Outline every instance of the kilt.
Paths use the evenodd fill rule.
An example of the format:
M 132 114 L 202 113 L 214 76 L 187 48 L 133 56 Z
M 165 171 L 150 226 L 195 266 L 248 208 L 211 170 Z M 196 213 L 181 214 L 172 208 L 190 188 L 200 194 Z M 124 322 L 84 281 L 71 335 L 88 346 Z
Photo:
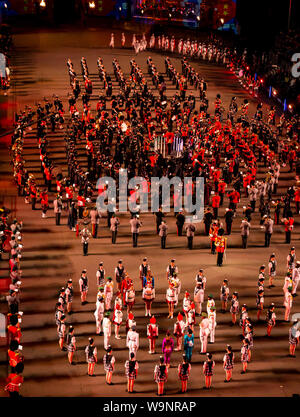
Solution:
M 241 352 L 241 361 L 242 363 L 245 362 L 247 363 L 249 360 L 249 353 L 248 349 L 242 349 Z
M 104 370 L 107 372 L 113 372 L 114 368 L 114 362 L 110 361 L 108 364 L 106 361 L 106 355 L 104 355 L 103 360 L 104 366 Z
M 156 383 L 165 382 L 167 381 L 167 377 L 166 374 L 164 374 L 161 376 L 158 374 L 159 375 L 155 375 L 155 381 Z
M 90 357 L 87 355 L 86 354 L 86 359 L 87 363 L 95 363 L 96 361 L 94 355 Z
M 182 366 L 180 366 L 179 371 L 179 379 L 182 381 L 187 381 L 189 378 L 189 368 L 188 370 L 184 375 Z
M 134 371 L 129 373 L 129 371 L 128 373 L 126 369 L 126 375 L 129 380 L 135 380 L 137 376 L 137 373 L 135 369 Z
M 213 374 L 213 365 L 210 370 L 209 366 L 205 363 L 204 366 L 204 375 L 207 376 L 212 376 Z
M 298 339 L 296 338 L 291 334 L 289 334 L 289 344 L 295 346 L 297 346 L 298 342 Z
M 58 331 L 58 337 L 61 338 L 59 339 L 64 338 L 64 332 L 61 330 Z
M 250 333 L 246 335 L 247 340 L 248 338 L 249 344 L 249 349 L 253 348 L 253 335 Z
M 226 354 L 224 358 L 225 360 L 224 369 L 228 371 L 228 370 L 232 370 L 233 368 L 233 360 L 232 363 L 229 359 L 228 355 Z
M 155 369 L 154 378 L 154 379 L 156 383 L 165 382 L 167 381 L 167 375 L 165 371 L 162 375 L 160 371 L 159 365 L 157 365 Z
M 239 307 L 237 307 L 231 306 L 230 311 L 231 314 L 237 314 L 239 311 Z
M 68 352 L 75 352 L 75 350 L 76 350 L 74 345 L 73 344 L 69 344 L 68 346 L 67 344 L 67 348 Z
M 107 372 L 112 372 L 113 370 L 113 366 L 112 364 L 108 364 L 104 363 L 104 370 Z

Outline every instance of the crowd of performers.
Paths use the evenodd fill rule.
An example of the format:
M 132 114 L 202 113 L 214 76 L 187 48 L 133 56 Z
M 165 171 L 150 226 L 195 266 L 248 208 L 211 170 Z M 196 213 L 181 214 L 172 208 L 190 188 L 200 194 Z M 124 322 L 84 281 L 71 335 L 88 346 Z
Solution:
M 100 95 L 95 112 L 91 105 L 91 98 L 95 90 L 89 77 L 87 62 L 84 56 L 81 61 L 83 87 L 69 58 L 68 65 L 72 94 L 69 98 L 69 117 L 61 98 L 55 97 L 52 103 L 47 100 L 34 111 L 27 109 L 17 116 L 11 149 L 14 172 L 19 194 L 35 209 L 40 200 L 44 219 L 51 203 L 48 196 L 54 196 L 53 205 L 57 225 L 60 225 L 63 208 L 68 209 L 68 227 L 81 235 L 84 254 L 88 254 L 88 239 L 97 237 L 100 214 L 94 206 L 95 192 L 99 194 L 105 190 L 96 189 L 95 182 L 100 176 L 109 176 L 118 181 L 119 170 L 127 167 L 129 179 L 136 175 L 145 177 L 149 187 L 151 177 L 174 176 L 203 177 L 205 182 L 205 234 L 210 237 L 212 253 L 218 252 L 217 265 L 222 266 L 227 239 L 224 234 L 230 235 L 233 221 L 238 210 L 242 192 L 249 198 L 249 206 L 242 208 L 245 217 L 241 225 L 243 248 L 247 245 L 251 218 L 258 199 L 262 225 L 265 230 L 265 247 L 269 246 L 274 224 L 283 223 L 286 233 L 286 243 L 290 244 L 294 221 L 293 212 L 299 214 L 300 188 L 292 184 L 283 196 L 276 198 L 280 168 L 290 164 L 290 172 L 294 173 L 298 147 L 297 124 L 295 120 L 288 121 L 282 116 L 276 126 L 275 117 L 265 117 L 260 103 L 253 118 L 247 117 L 248 103 L 244 102 L 239 110 L 236 98 L 231 100 L 227 119 L 222 123 L 222 100 L 218 93 L 215 102 L 215 115 L 209 116 L 205 82 L 185 59 L 182 60 L 182 73 L 177 73 L 169 58 L 165 60 L 166 74 L 159 74 L 151 58 L 147 62 L 154 89 L 147 83 L 147 79 L 133 58 L 130 62 L 130 76 L 126 78 L 117 60 L 113 61 L 114 76 L 119 86 L 118 94 L 113 94 L 112 78 L 106 70 L 100 57 L 97 62 L 99 74 L 105 93 Z M 115 279 L 105 277 L 104 266 L 100 264 L 96 275 L 98 290 L 95 314 L 97 335 L 103 334 L 103 346 L 106 352 L 103 359 L 107 383 L 111 384 L 116 360 L 110 344 L 113 323 L 116 339 L 122 337 L 123 310 L 127 312 L 126 327 L 126 345 L 129 349 L 129 358 L 124 365 L 128 380 L 128 392 L 133 392 L 133 383 L 138 373 L 137 352 L 139 348 L 139 335 L 134 317 L 135 291 L 137 284 L 129 277 L 121 260 L 115 271 Z M 167 333 L 162 345 L 163 354 L 154 370 L 159 395 L 163 394 L 172 352 L 184 348 L 185 355 L 178 369 L 182 392 L 186 391 L 193 349 L 196 342 L 196 316 L 201 316 L 199 331 L 202 353 L 208 353 L 203 369 L 206 380 L 205 387 L 210 389 L 215 361 L 207 349 L 208 335 L 214 344 L 216 320 L 216 306 L 212 293 L 207 297 L 206 312 L 202 312 L 206 282 L 204 271 L 197 272 L 194 296 L 185 291 L 172 334 L 176 339 L 176 348 L 171 332 Z M 229 297 L 229 282 L 223 281 L 220 296 L 224 314 L 228 309 L 227 303 L 231 304 L 232 326 L 236 325 L 239 313 L 243 339 L 241 349 L 242 373 L 246 372 L 253 345 L 253 319 L 249 318 L 246 304 L 240 307 L 239 295 L 235 290 Z M 73 283 L 71 278 L 60 292 L 55 314 L 60 348 L 67 349 L 69 363 L 73 365 L 76 348 L 76 330 L 66 319 L 72 311 Z M 151 305 L 155 297 L 154 277 L 145 258 L 140 267 L 142 296 L 146 307 L 145 316 L 150 318 L 146 333 L 149 340 L 149 353 L 154 354 L 159 325 L 151 311 Z M 38 186 L 34 177 L 25 166 L 22 147 L 36 115 L 37 119 L 37 140 L 44 183 Z M 70 119 L 64 132 L 68 167 L 68 177 L 59 174 L 48 150 L 47 132 L 64 128 L 66 118 Z M 299 265 L 293 246 L 287 258 L 287 272 L 284 285 L 285 320 L 288 322 L 299 279 Z M 171 321 L 179 305 L 180 281 L 178 269 L 173 259 L 167 269 L 166 297 Z M 264 308 L 264 278 L 268 272 L 270 292 L 276 273 L 276 256 L 272 254 L 267 268 L 262 266 L 259 273 L 256 303 L 258 321 Z M 85 349 L 89 375 L 93 376 L 98 350 L 92 336 Z M 234 354 L 231 346 L 227 346 L 224 358 L 225 381 L 229 383 L 234 363 Z M 115 212 L 107 216 L 107 225 L 112 233 L 112 244 L 116 243 L 119 220 Z M 163 213 L 161 209 L 156 215 L 156 230 L 165 244 L 167 235 Z M 88 284 L 87 271 L 83 269 L 79 282 L 82 304 L 87 303 Z M 294 356 L 299 337 L 298 323 L 289 332 L 290 355 Z M 269 337 L 276 321 L 275 305 L 269 304 L 267 314 L 267 333 Z M 164 136 L 167 144 L 167 156 L 152 148 L 158 135 Z M 183 140 L 183 150 L 177 158 L 172 158 L 173 146 L 176 134 Z M 77 144 L 85 145 L 88 166 L 80 164 L 77 155 Z M 166 76 L 170 79 L 178 90 L 170 100 L 166 95 Z M 196 99 L 192 93 L 187 97 L 188 83 L 200 92 L 200 106 L 196 109 Z M 227 202 L 228 206 L 225 216 L 226 232 L 218 215 L 218 208 Z M 182 212 L 177 214 L 178 235 L 181 235 L 185 222 Z M 265 178 L 257 180 L 257 165 L 262 162 L 266 170 Z M 89 216 L 92 228 L 91 232 L 86 220 Z M 83 112 L 79 111 L 80 97 L 82 101 Z M 79 221 L 83 220 L 83 228 L 79 231 Z M 140 221 L 134 214 L 131 220 Z M 112 106 L 106 108 L 109 98 Z M 274 216 L 270 214 L 273 205 Z
M 9 366 L 9 371 L 4 389 L 8 393 L 10 397 L 15 398 L 19 397 L 19 391 L 24 379 L 22 375 L 24 369 L 23 358 L 21 341 L 22 335 L 21 326 L 23 314 L 20 310 L 20 306 L 22 286 L 22 274 L 21 263 L 23 246 L 22 222 L 12 217 L 12 212 L 4 207 L 0 209 L 1 215 L 0 225 L 1 247 L 2 263 L 6 263 L 7 259 L 4 259 L 4 253 L 8 253 L 8 270 L 10 275 L 10 281 L 8 291 L 6 298 L 8 309 L 5 315 L 7 333 L 8 350 L 7 354 Z
M 89 376 L 93 376 L 99 350 L 104 349 L 103 361 L 107 384 L 112 385 L 112 377 L 115 367 L 116 359 L 112 352 L 110 341 L 113 336 L 117 339 L 124 339 L 124 345 L 129 349 L 129 358 L 125 363 L 125 373 L 128 380 L 127 392 L 134 392 L 134 382 L 138 374 L 139 364 L 137 358 L 140 347 L 140 334 L 149 340 L 149 354 L 156 354 L 157 341 L 159 333 L 159 325 L 152 311 L 152 304 L 155 299 L 155 278 L 147 258 L 143 258 L 138 270 L 138 280 L 131 279 L 122 260 L 119 260 L 114 272 L 114 279 L 106 274 L 104 263 L 100 261 L 96 276 L 98 292 L 96 296 L 96 308 L 94 314 L 96 322 L 95 334 L 103 337 L 103 349 L 98 342 L 98 350 L 95 345 L 94 338 L 90 337 L 85 350 Z M 209 343 L 214 345 L 216 337 L 217 317 L 216 300 L 212 294 L 206 295 L 209 287 L 209 279 L 201 268 L 195 276 L 193 294 L 181 290 L 180 272 L 174 258 L 166 268 L 166 300 L 169 311 L 168 319 L 173 320 L 171 329 L 167 331 L 159 349 L 163 354 L 154 368 L 154 378 L 158 385 L 158 395 L 164 394 L 164 384 L 167 380 L 173 351 L 184 351 L 183 360 L 178 366 L 178 376 L 181 383 L 181 393 L 187 392 L 187 383 L 191 370 L 192 354 L 199 341 L 200 353 L 207 355 L 203 365 L 203 373 L 205 377 L 205 389 L 211 388 L 213 372 L 216 364 L 211 353 L 207 351 Z M 248 306 L 241 303 L 238 292 L 230 289 L 228 280 L 224 279 L 220 286 L 220 314 L 231 313 L 230 327 L 240 326 L 241 345 L 240 360 L 242 365 L 241 374 L 246 373 L 254 345 L 254 319 L 249 317 Z M 68 351 L 68 360 L 71 365 L 75 364 L 73 357 L 76 350 L 76 336 L 74 327 L 70 323 L 66 325 L 66 317 L 72 314 L 72 305 L 74 292 L 72 279 L 68 279 L 65 287 L 60 289 L 55 314 L 60 349 Z M 262 313 L 265 312 L 266 336 L 271 337 L 272 330 L 276 324 L 275 304 L 271 303 L 265 308 L 264 301 L 265 279 L 269 278 L 269 291 L 278 284 L 276 255 L 272 253 L 266 268 L 265 264 L 259 268 L 258 275 L 256 300 L 257 322 L 262 321 Z M 300 278 L 300 262 L 296 260 L 295 248 L 292 247 L 286 259 L 287 272 L 284 280 L 283 291 L 283 304 L 285 308 L 284 322 L 289 323 L 293 300 L 295 296 Z M 134 308 L 136 301 L 136 292 L 141 292 L 141 297 L 145 304 L 145 316 L 149 318 L 144 330 L 138 333 L 134 313 Z M 226 384 L 231 381 L 234 364 L 234 354 L 231 345 L 226 345 L 223 363 Z M 294 357 L 300 334 L 299 322 L 296 318 L 289 332 L 289 356 Z M 79 288 L 82 306 L 87 303 L 89 283 L 88 271 L 84 268 L 79 279 Z M 125 324 L 123 319 L 126 313 Z

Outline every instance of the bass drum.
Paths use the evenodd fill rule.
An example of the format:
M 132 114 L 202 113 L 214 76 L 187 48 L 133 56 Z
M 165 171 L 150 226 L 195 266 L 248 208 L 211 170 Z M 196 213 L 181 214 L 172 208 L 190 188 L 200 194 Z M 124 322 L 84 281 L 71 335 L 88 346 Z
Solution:
M 89 217 L 89 210 L 86 206 L 85 209 L 84 208 L 82 215 L 83 213 L 83 218 L 85 218 L 85 219 Z

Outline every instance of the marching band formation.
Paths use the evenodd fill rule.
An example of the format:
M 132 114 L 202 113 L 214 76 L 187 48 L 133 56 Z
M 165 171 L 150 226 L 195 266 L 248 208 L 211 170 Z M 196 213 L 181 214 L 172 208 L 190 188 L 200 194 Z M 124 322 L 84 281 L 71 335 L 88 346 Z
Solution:
M 159 329 L 155 288 L 155 276 L 145 256 L 136 270 L 138 278 L 132 280 L 123 260 L 119 260 L 112 276 L 107 276 L 103 261 L 96 272 L 97 294 L 89 294 L 89 271 L 83 269 L 75 286 L 70 278 L 59 291 L 55 312 L 59 349 L 66 351 L 69 364 L 75 366 L 81 354 L 78 348 L 72 306 L 75 295 L 79 289 L 81 304 L 94 303 L 95 334 L 91 334 L 84 350 L 88 367 L 87 374 L 92 377 L 101 352 L 107 385 L 111 385 L 118 356 L 113 350 L 112 338 L 121 339 L 124 349 L 128 348 L 128 358 L 124 365 L 128 393 L 134 393 L 134 383 L 144 365 L 138 359 L 141 342 L 146 337 L 149 341 L 149 355 L 161 353 L 153 370 L 159 396 L 164 395 L 173 351 L 185 351 L 177 369 L 181 393 L 187 392 L 187 383 L 192 370 L 193 359 L 198 352 L 206 356 L 203 362 L 204 389 L 211 389 L 214 370 L 220 365 L 209 351 L 208 344 L 220 343 L 224 353 L 222 365 L 225 373 L 224 383 L 231 382 L 237 359 L 241 362 L 241 374 L 245 374 L 254 348 L 254 325 L 265 317 L 267 338 L 271 338 L 274 325 L 287 327 L 300 278 L 300 262 L 296 258 L 295 246 L 291 246 L 294 217 L 300 214 L 300 187 L 297 181 L 279 194 L 278 185 L 281 170 L 288 165 L 293 174 L 297 157 L 297 119 L 281 116 L 277 125 L 275 111 L 272 107 L 265 115 L 260 103 L 253 118 L 248 115 L 249 102 L 245 99 L 239 108 L 236 97 L 232 98 L 225 121 L 221 94 L 216 95 L 213 114 L 208 113 L 207 84 L 199 72 L 188 62 L 187 57 L 197 57 L 230 65 L 226 52 L 212 45 L 180 40 L 177 51 L 183 55 L 180 73 L 169 57 L 165 57 L 165 73 L 159 73 L 151 57 L 147 59 L 148 75 L 144 74 L 134 58 L 130 62 L 130 75 L 124 73 L 117 59 L 112 61 L 113 75 L 106 71 L 102 58 L 97 59 L 98 77 L 103 88 L 96 88 L 91 79 L 86 58 L 81 59 L 81 76 L 76 73 L 71 58 L 67 62 L 72 94 L 68 99 L 68 112 L 62 99 L 46 100 L 44 105 L 38 104 L 35 111 L 29 108 L 17 115 L 11 146 L 12 164 L 19 195 L 35 210 L 41 205 L 43 220 L 52 203 L 57 227 L 61 225 L 63 211 L 67 209 L 69 229 L 81 237 L 83 255 L 87 256 L 90 242 L 97 239 L 103 214 L 98 211 L 95 201 L 107 189 L 96 187 L 97 179 L 104 176 L 118 180 L 119 171 L 126 168 L 130 177 L 143 176 L 151 188 L 151 177 L 204 177 L 204 235 L 208 236 L 211 253 L 217 255 L 217 266 L 223 267 L 234 220 L 242 213 L 241 230 L 242 248 L 246 249 L 251 226 L 251 217 L 256 215 L 259 201 L 260 224 L 264 232 L 265 248 L 269 247 L 274 227 L 285 227 L 285 243 L 289 245 L 283 289 L 284 320 L 278 324 L 277 305 L 272 302 L 265 307 L 265 292 L 272 296 L 272 288 L 278 285 L 276 253 L 267 253 L 266 265 L 258 267 L 257 292 L 252 291 L 256 315 L 255 319 L 235 288 L 230 289 L 230 280 L 223 278 L 218 297 L 209 292 L 210 280 L 202 266 L 190 282 L 193 292 L 181 288 L 180 268 L 173 257 L 166 269 L 165 294 L 170 330 Z M 12 284 L 8 298 L 10 347 L 8 352 L 12 371 L 6 389 L 15 397 L 22 382 L 23 358 L 20 352 L 21 331 L 18 293 L 20 289 L 21 224 L 15 221 L 9 226 L 3 216 L 2 223 L 5 238 L 1 243 L 4 251 L 7 231 L 10 227 L 10 264 Z M 32 130 L 32 125 L 36 125 L 37 143 L 41 166 L 42 184 L 38 184 L 27 165 L 23 153 L 26 137 Z M 240 354 L 234 353 L 232 346 L 218 340 L 217 313 L 232 315 L 230 324 L 241 339 Z M 49 138 L 57 129 L 64 135 L 68 175 L 63 175 L 49 151 Z M 193 249 L 196 225 L 186 223 L 183 211 L 175 212 L 178 237 L 185 229 L 188 249 Z M 167 217 L 161 207 L 155 214 L 156 234 L 160 236 L 161 250 L 166 248 L 168 232 Z M 176 47 L 175 38 L 151 36 L 149 46 L 163 51 L 174 52 Z M 112 236 L 111 244 L 116 245 L 121 220 L 115 207 L 105 217 Z M 129 224 L 133 247 L 137 247 L 142 223 L 139 213 L 131 213 Z M 294 357 L 300 334 L 299 324 L 296 320 L 288 333 L 290 347 L 289 356 Z M 138 297 L 145 303 L 144 327 L 137 326 L 135 310 Z M 134 34 L 132 45 L 137 53 L 148 48 L 144 34 L 139 42 Z M 165 155 L 153 147 L 159 134 L 166 143 Z M 182 153 L 175 155 L 173 145 L 176 135 L 182 142 Z M 78 146 L 85 147 L 86 165 L 78 159 Z M 176 92 L 171 97 L 167 95 L 167 78 Z M 128 194 L 128 201 L 137 199 L 138 187 Z M 219 208 L 227 204 L 224 219 L 220 219 Z M 240 207 L 241 197 L 249 199 L 249 205 Z M 115 37 L 112 33 L 109 47 L 115 48 Z M 158 346 L 159 333 L 165 335 L 162 344 Z M 123 32 L 120 46 L 125 47 L 125 36 Z M 92 108 L 92 99 L 96 95 L 96 108 Z M 259 167 L 264 175 L 257 176 Z M 196 195 L 194 186 L 190 193 Z

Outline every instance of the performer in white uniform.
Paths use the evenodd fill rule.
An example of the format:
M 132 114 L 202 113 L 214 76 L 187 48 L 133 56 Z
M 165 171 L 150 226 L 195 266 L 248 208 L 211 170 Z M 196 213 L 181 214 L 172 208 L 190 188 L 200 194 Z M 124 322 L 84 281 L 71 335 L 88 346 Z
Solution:
M 208 336 L 210 332 L 209 327 L 209 321 L 205 312 L 204 313 L 203 311 L 202 316 L 203 317 L 199 325 L 200 327 L 200 331 L 199 335 L 201 344 L 201 353 L 206 353 L 207 348 L 207 344 Z
M 210 343 L 214 343 L 215 341 L 215 329 L 217 324 L 216 319 L 216 307 L 212 306 L 214 307 L 211 307 L 210 312 L 208 316 L 209 323 L 210 337 Z
M 129 349 L 129 358 L 132 351 L 134 354 L 134 358 L 136 358 L 137 351 L 139 348 L 139 335 L 136 331 L 136 327 L 134 324 L 128 332 L 127 335 L 126 345 Z
M 110 314 L 109 312 L 106 312 L 102 324 L 104 336 L 104 348 L 106 351 L 109 345 L 109 341 L 111 334 L 111 322 L 109 318 Z

